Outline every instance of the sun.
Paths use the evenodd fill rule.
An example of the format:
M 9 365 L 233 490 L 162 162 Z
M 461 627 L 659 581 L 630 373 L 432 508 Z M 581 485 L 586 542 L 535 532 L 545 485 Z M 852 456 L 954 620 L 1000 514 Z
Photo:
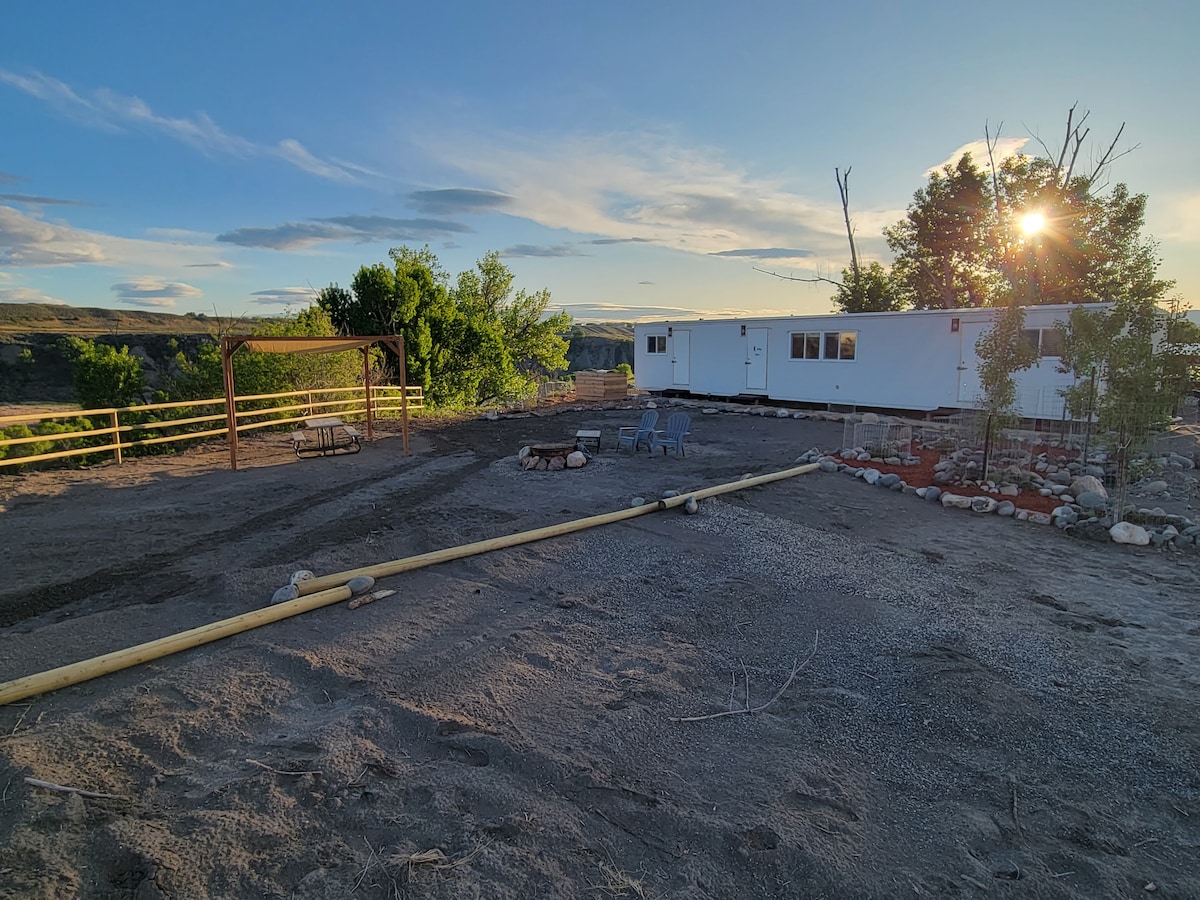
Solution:
M 1020 224 L 1022 231 L 1029 236 L 1039 233 L 1045 228 L 1045 217 L 1040 213 L 1033 212 L 1026 215 L 1021 219 Z

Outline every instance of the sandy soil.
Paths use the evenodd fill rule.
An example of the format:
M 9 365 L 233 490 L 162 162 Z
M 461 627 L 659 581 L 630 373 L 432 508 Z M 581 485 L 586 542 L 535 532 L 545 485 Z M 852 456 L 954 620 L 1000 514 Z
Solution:
M 1074 541 L 1051 528 L 950 511 L 840 475 L 814 474 L 704 502 L 695 517 L 676 511 L 410 573 L 380 583 L 398 594 L 353 612 L 338 605 L 0 710 L 0 897 L 39 897 L 840 898 L 844 897 L 1200 897 L 1199 558 Z M 806 448 L 838 444 L 840 424 L 697 415 L 686 460 L 613 454 L 614 426 L 636 421 L 637 412 L 570 411 L 556 416 L 425 428 L 405 459 L 396 438 L 380 439 L 356 456 L 295 461 L 278 436 L 251 442 L 247 471 L 227 472 L 219 445 L 170 459 L 0 479 L 0 679 L 18 677 L 259 607 L 299 567 L 331 572 L 610 510 L 670 488 L 686 490 L 786 467 Z M 521 473 L 511 456 L 526 440 L 559 440 L 588 424 L 605 428 L 606 450 L 582 471 Z M 815 657 L 767 711 L 687 723 L 671 719 L 767 703 L 820 634 Z M 119 796 L 116 800 L 63 795 L 28 786 L 25 776 Z

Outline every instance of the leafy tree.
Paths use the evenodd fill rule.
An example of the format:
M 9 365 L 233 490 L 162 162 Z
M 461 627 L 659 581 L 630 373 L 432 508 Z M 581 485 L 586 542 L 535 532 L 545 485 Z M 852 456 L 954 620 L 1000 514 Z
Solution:
M 866 265 L 857 267 L 857 277 L 853 269 L 842 270 L 842 280 L 832 300 L 840 313 L 854 313 L 900 311 L 911 305 L 907 284 L 890 270 L 875 260 Z
M 1089 174 L 1076 173 L 1074 166 L 1087 133 L 1080 119 L 1072 130 L 1072 108 L 1062 152 L 1056 156 L 1015 155 L 996 166 L 989 137 L 988 169 L 979 168 L 969 154 L 931 174 L 927 185 L 915 193 L 905 218 L 884 232 L 895 257 L 893 273 L 904 282 L 917 308 L 950 308 L 987 305 L 1137 301 L 1161 302 L 1174 283 L 1158 278 L 1158 245 L 1144 235 L 1146 195 L 1132 193 L 1125 184 L 1108 185 L 1103 177 L 1114 158 L 1115 140 Z M 1031 213 L 1041 217 L 1041 228 L 1026 228 Z
M 984 418 L 984 478 L 988 477 L 993 436 L 1007 421 L 1016 418 L 1016 388 L 1015 373 L 1031 367 L 1037 360 L 1037 351 L 1023 337 L 1025 314 L 1023 307 L 1011 304 L 998 311 L 991 326 L 982 333 L 976 344 L 976 354 L 979 360 L 978 371 L 983 394 L 982 411 Z
M 976 166 L 968 152 L 956 164 L 930 174 L 928 184 L 916 192 L 905 219 L 885 230 L 885 239 L 895 255 L 894 271 L 911 293 L 916 308 L 952 308 L 983 305 L 992 297 L 995 287 L 991 267 L 993 247 L 990 241 L 992 200 L 986 174 Z
M 1112 309 L 1073 308 L 1067 323 L 1059 326 L 1063 341 L 1060 369 L 1075 375 L 1075 384 L 1062 392 L 1072 416 L 1094 421 L 1116 464 L 1116 480 L 1119 494 L 1128 480 L 1129 464 L 1137 453 L 1146 449 L 1156 433 L 1166 426 L 1194 379 L 1193 361 L 1200 352 L 1200 329 L 1185 319 L 1180 311 L 1163 309 L 1150 300 L 1121 299 Z
M 470 405 L 511 397 L 527 392 L 539 373 L 565 370 L 567 342 L 562 335 L 571 322 L 565 312 L 547 316 L 550 299 L 549 291 L 512 293 L 513 275 L 493 250 L 480 259 L 475 268 L 461 273 L 452 287 L 436 256 L 427 246 L 418 251 L 404 246 L 389 251 L 393 265 L 379 264 L 361 267 L 352 280 L 352 294 L 334 285 L 320 292 L 317 300 L 341 334 L 401 334 L 405 340 L 408 383 L 421 386 L 432 405 Z
M 62 340 L 62 349 L 71 363 L 76 392 L 80 403 L 86 408 L 127 407 L 142 397 L 145 387 L 140 360 L 130 354 L 127 345 L 118 349 L 110 345 L 73 337 Z

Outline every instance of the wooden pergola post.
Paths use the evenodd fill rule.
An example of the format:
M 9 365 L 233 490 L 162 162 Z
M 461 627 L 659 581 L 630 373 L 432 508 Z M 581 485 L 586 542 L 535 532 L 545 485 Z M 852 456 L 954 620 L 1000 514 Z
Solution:
M 365 411 L 366 409 L 366 416 L 367 436 L 368 440 L 373 440 L 373 395 L 370 379 L 370 375 L 369 346 L 363 346 L 361 350 L 363 358 L 363 369 L 364 387 L 366 398 Z
M 237 338 L 225 337 L 221 339 L 222 361 L 222 369 L 226 406 L 226 413 L 231 466 L 231 471 L 237 471 L 238 440 L 237 427 L 236 401 L 232 360 L 233 355 L 241 345 L 241 341 Z
M 406 369 L 406 355 L 404 338 L 399 336 L 394 339 L 394 346 L 397 351 L 399 359 L 399 372 L 402 395 L 402 444 L 404 455 L 409 456 L 409 420 L 407 396 Z

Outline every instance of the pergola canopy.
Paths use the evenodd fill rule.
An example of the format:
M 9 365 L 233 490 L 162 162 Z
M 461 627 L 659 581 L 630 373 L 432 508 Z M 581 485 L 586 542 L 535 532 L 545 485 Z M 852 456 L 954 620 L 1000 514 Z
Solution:
M 363 372 L 368 440 L 373 437 L 373 415 L 370 378 L 369 347 L 378 343 L 390 346 L 398 355 L 401 389 L 403 451 L 408 456 L 409 446 L 405 349 L 403 337 L 396 335 L 377 335 L 373 336 L 283 337 L 259 336 L 226 336 L 221 339 L 222 362 L 225 390 L 231 468 L 236 472 L 238 443 L 235 387 L 232 360 L 233 355 L 243 347 L 256 352 L 279 353 L 325 353 L 361 350 L 363 354 Z

